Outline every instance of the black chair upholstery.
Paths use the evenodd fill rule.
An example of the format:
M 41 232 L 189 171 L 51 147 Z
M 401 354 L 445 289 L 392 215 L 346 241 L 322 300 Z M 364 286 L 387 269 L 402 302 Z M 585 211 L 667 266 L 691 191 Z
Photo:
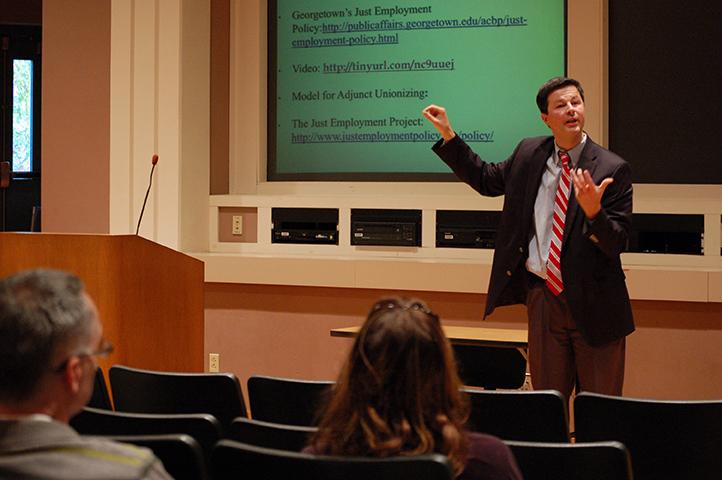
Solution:
M 142 435 L 114 436 L 108 437 L 114 440 L 148 448 L 161 460 L 167 472 L 176 480 L 207 480 L 209 477 L 200 446 L 191 436 L 183 434 L 168 434 L 164 435 Z
M 670 401 L 627 398 L 582 392 L 574 400 L 575 429 L 577 442 L 612 440 L 622 442 L 630 452 L 635 480 L 658 479 L 717 479 L 722 478 L 722 400 L 708 401 Z
M 173 434 L 187 434 L 196 440 L 204 452 L 205 458 L 209 459 L 212 448 L 222 436 L 221 426 L 217 419 L 209 414 L 144 414 L 108 411 L 86 407 L 70 420 L 70 425 L 81 434 L 110 436 L 111 435 L 150 435 Z
M 261 447 L 300 452 L 305 447 L 311 434 L 316 433 L 317 427 L 300 426 L 279 424 L 255 420 L 239 417 L 232 422 L 228 430 L 226 438 L 239 442 Z
M 487 389 L 518 389 L 524 384 L 526 372 L 526 360 L 519 350 L 515 348 L 502 348 L 466 345 L 453 345 L 455 356 L 458 364 L 459 372 L 462 382 L 466 385 L 480 387 Z
M 471 411 L 468 426 L 470 430 L 492 434 L 505 440 L 512 440 L 536 442 L 569 442 L 568 415 L 563 396 L 557 390 L 517 391 L 484 391 L 464 389 L 470 398 Z
M 261 478 L 265 480 L 314 480 L 318 479 L 331 480 L 451 480 L 451 472 L 447 457 L 438 454 L 409 457 L 398 457 L 380 458 L 325 456 L 263 448 L 223 439 L 217 444 L 212 457 L 212 473 L 214 480 L 246 478 Z
M 316 415 L 319 407 L 324 400 L 324 396 L 335 383 L 331 381 L 315 381 L 294 379 L 257 375 L 253 375 L 248 379 L 247 386 L 252 419 L 288 425 L 312 426 L 317 423 Z
M 632 480 L 632 475 L 629 455 L 624 445 L 618 442 L 600 442 L 580 444 L 561 443 L 524 442 L 504 441 L 512 450 L 525 480 Z
M 109 369 L 109 374 L 115 408 L 117 411 L 139 413 L 207 413 L 216 417 L 224 430 L 236 417 L 247 416 L 245 404 L 241 392 L 240 383 L 235 375 L 228 373 L 177 373 L 143 370 L 115 365 Z
M 90 407 L 108 410 L 112 410 L 111 401 L 104 375 L 101 367 L 97 367 L 94 382 L 94 387 L 91 398 L 87 404 Z

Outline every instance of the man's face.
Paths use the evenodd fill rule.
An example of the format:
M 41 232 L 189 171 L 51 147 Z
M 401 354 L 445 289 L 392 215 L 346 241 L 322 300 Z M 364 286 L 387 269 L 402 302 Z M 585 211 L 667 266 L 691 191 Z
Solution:
M 547 113 L 542 113 L 541 117 L 544 122 L 551 130 L 554 137 L 559 145 L 568 148 L 572 147 L 581 141 L 585 121 L 584 112 L 584 103 L 576 87 L 571 85 L 556 90 L 551 93 L 548 98 L 548 102 Z
M 97 361 L 94 355 L 79 356 L 82 375 L 76 399 L 80 409 L 86 404 L 92 395 L 94 384 L 95 373 L 98 366 Z M 102 342 L 102 326 L 99 320 L 96 306 L 86 293 L 85 298 L 92 312 L 92 317 L 87 345 L 83 350 L 89 352 L 97 352 Z

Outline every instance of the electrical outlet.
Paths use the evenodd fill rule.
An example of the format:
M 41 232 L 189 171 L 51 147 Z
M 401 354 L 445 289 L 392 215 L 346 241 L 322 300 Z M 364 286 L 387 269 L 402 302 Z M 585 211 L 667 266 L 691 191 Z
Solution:
M 220 355 L 217 353 L 209 353 L 209 372 L 212 373 L 217 373 L 219 372 L 220 364 Z
M 235 235 L 242 235 L 243 231 L 243 216 L 239 215 L 234 215 L 232 218 L 232 234 Z

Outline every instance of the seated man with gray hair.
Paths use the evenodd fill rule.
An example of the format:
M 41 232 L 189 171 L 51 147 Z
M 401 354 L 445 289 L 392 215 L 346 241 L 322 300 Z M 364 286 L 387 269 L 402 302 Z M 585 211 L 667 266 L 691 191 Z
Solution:
M 149 450 L 96 437 L 82 437 L 68 425 L 69 419 L 83 408 L 91 396 L 97 367 L 96 358 L 112 352 L 112 346 L 104 339 L 96 307 L 85 291 L 82 281 L 74 275 L 54 270 L 32 270 L 10 276 L 0 281 L 0 479 L 171 479 L 160 462 Z

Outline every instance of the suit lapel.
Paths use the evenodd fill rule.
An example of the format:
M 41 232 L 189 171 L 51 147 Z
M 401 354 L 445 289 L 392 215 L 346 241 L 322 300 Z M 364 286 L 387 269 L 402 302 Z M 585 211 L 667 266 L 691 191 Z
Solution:
M 547 161 L 552 154 L 553 148 L 553 137 L 549 137 L 549 139 L 538 146 L 535 150 L 532 156 L 529 168 L 529 174 L 527 178 L 526 197 L 531 200 L 525 202 L 522 218 L 528 219 L 528 233 L 534 224 L 534 207 L 536 198 Z
M 593 179 L 595 174 L 597 152 L 596 145 L 588 136 L 585 145 L 582 151 L 578 162 L 575 168 L 580 168 L 589 171 Z M 568 239 L 577 215 L 585 215 L 578 203 L 572 186 L 572 191 L 570 195 L 565 224 L 564 236 L 562 244 L 562 251 Z

